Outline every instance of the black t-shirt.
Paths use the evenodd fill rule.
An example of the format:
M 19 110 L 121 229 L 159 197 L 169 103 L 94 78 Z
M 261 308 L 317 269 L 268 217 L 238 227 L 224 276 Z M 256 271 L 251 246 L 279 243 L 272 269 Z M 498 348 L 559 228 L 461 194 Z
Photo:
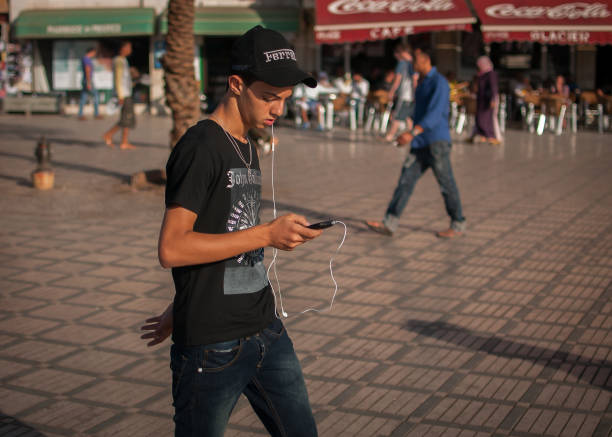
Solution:
M 178 205 L 198 214 L 192 230 L 202 233 L 218 234 L 245 229 L 259 224 L 259 214 L 261 194 L 261 175 L 258 158 L 254 145 L 252 152 L 252 164 L 248 170 L 221 127 L 211 120 L 204 120 L 189 129 L 173 149 L 167 164 L 166 206 Z M 274 301 L 263 262 L 264 252 L 263 248 L 225 260 L 213 263 L 173 268 L 172 273 L 175 285 L 173 341 L 178 344 L 189 346 L 207 344 L 230 340 L 250 335 L 262 329 L 272 321 L 274 316 Z M 249 144 L 235 140 L 245 160 L 249 163 Z

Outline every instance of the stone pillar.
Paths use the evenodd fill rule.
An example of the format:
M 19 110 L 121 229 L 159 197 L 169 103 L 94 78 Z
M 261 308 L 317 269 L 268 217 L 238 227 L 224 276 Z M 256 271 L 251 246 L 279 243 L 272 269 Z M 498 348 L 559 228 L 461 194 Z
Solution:
M 592 45 L 580 45 L 576 47 L 576 83 L 581 90 L 592 90 L 595 88 L 596 72 L 596 46 Z
M 546 44 L 541 44 L 541 77 L 542 81 L 546 81 L 548 77 L 548 55 L 547 57 L 548 48 Z
M 571 77 L 575 80 L 576 76 L 576 49 L 575 45 L 571 45 L 569 48 L 570 52 L 569 63 L 569 73 Z
M 343 66 L 345 73 L 350 73 L 351 71 L 351 44 L 349 43 L 344 43 L 344 51 L 343 49 L 344 59 Z
M 300 17 L 300 26 L 296 35 L 292 42 L 294 46 L 299 65 L 303 69 L 310 72 L 319 68 L 320 64 L 318 47 L 315 42 L 314 25 L 314 8 L 307 9 L 303 7 Z
M 435 42 L 436 67 L 441 74 L 446 75 L 448 71 L 454 71 L 458 76 L 459 72 L 458 67 L 460 61 L 459 56 L 461 48 L 457 31 L 442 31 L 436 33 Z

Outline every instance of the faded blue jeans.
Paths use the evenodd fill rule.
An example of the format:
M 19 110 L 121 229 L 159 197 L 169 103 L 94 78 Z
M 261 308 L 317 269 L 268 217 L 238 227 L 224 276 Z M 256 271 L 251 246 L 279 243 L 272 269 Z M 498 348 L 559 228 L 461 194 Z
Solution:
M 93 88 L 89 90 L 84 86 L 81 92 L 79 106 L 78 116 L 81 117 L 83 114 L 83 110 L 85 105 L 90 95 L 93 99 L 94 109 L 94 115 L 97 117 L 99 114 L 99 98 L 98 91 Z
M 317 433 L 300 365 L 287 332 L 279 319 L 275 319 L 268 327 L 256 334 L 245 338 L 202 346 L 184 347 L 174 344 L 171 349 L 172 388 L 175 411 L 175 436 L 222 437 L 232 411 L 240 395 L 244 393 L 271 436 L 293 436 L 316 437 Z
M 424 148 L 412 149 L 405 160 L 398 183 L 383 220 L 386 227 L 394 233 L 397 229 L 400 217 L 407 204 L 417 182 L 427 169 L 431 168 L 439 185 L 445 204 L 446 210 L 451 219 L 451 228 L 462 232 L 465 227 L 465 219 L 462 213 L 462 208 L 458 189 L 454 178 L 450 160 L 451 143 L 444 141 L 437 141 Z

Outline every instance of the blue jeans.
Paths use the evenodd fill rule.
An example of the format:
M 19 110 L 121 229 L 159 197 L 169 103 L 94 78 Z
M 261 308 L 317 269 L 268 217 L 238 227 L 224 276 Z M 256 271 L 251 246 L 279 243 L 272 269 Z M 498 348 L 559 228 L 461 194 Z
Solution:
M 317 433 L 300 365 L 287 332 L 279 319 L 275 319 L 267 328 L 249 337 L 213 344 L 189 347 L 173 344 L 171 352 L 172 388 L 175 411 L 175 436 L 222 437 L 231 413 L 240 395 L 244 393 L 271 436 L 293 436 L 315 437 Z
M 98 116 L 99 112 L 98 108 L 99 102 L 99 98 L 97 90 L 92 88 L 93 89 L 89 90 L 85 87 L 83 87 L 80 97 L 79 109 L 78 113 L 79 117 L 83 115 L 83 110 L 84 106 L 87 102 L 89 96 L 93 97 L 94 109 L 94 116 Z
M 451 227 L 458 231 L 463 231 L 465 219 L 463 215 L 458 189 L 454 178 L 450 160 L 450 154 L 451 144 L 446 141 L 437 141 L 426 147 L 411 150 L 404 163 L 398 183 L 383 220 L 386 227 L 393 232 L 397 230 L 399 219 L 409 199 L 418 180 L 427 169 L 431 168 L 440 187 L 441 193 L 444 199 L 446 210 L 451 219 Z

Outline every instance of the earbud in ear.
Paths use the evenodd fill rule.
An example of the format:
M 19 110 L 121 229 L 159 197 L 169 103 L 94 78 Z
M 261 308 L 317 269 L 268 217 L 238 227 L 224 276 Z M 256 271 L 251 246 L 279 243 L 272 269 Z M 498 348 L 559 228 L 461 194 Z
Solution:
M 288 316 L 288 312 L 287 314 L 284 310 L 282 313 L 283 317 L 287 318 Z

